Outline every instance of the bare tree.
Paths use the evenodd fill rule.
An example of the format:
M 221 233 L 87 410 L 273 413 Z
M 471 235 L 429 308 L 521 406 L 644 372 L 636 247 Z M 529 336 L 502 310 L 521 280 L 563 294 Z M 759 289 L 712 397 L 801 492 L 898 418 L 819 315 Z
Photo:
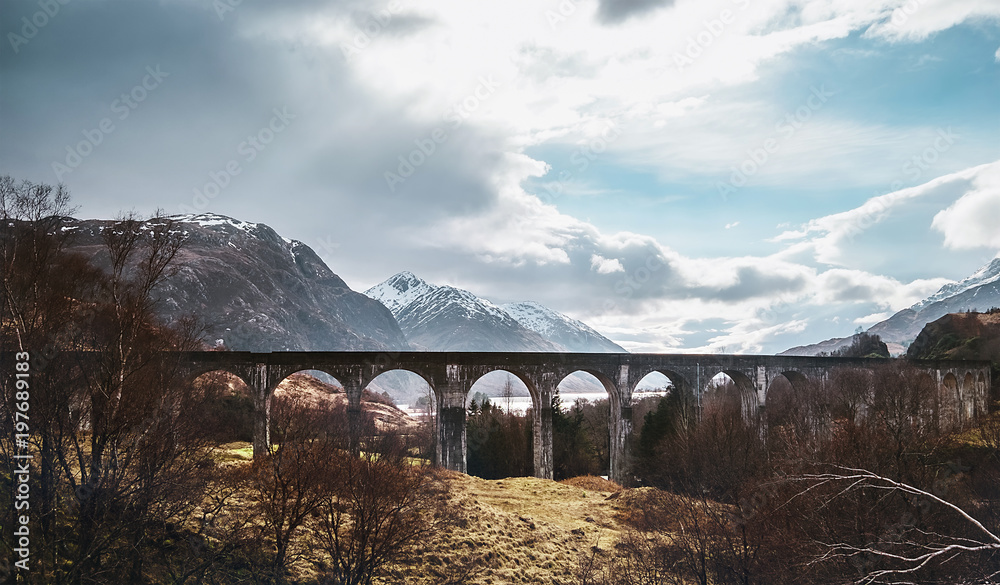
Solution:
M 66 320 L 72 295 L 65 296 L 77 282 L 66 278 L 67 274 L 60 271 L 60 264 L 66 261 L 65 246 L 69 233 L 59 228 L 64 218 L 76 210 L 69 205 L 70 195 L 62 185 L 55 187 L 23 181 L 19 183 L 9 176 L 1 176 L 0 181 L 0 238 L 3 267 L 0 276 L 3 296 L 0 311 L 4 325 L 3 348 L 7 349 L 12 340 L 19 351 L 41 349 L 43 336 L 51 332 Z M 8 339 L 8 334 L 13 334 L 13 339 Z
M 278 443 L 266 456 L 255 458 L 250 474 L 249 490 L 262 523 L 263 535 L 275 545 L 269 569 L 270 578 L 279 583 L 285 581 L 288 568 L 298 560 L 309 555 L 300 535 L 308 519 L 318 512 L 330 493 L 339 460 L 337 453 L 348 448 L 347 439 L 335 431 L 346 427 L 346 411 L 342 408 L 337 411 L 326 411 L 306 404 L 300 399 L 283 397 L 276 400 L 272 411 L 272 424 L 276 427 Z
M 511 375 L 507 374 L 504 384 L 501 391 L 502 396 L 505 400 L 505 411 L 509 416 L 511 412 L 511 402 L 514 392 L 513 380 Z
M 74 583 L 100 575 L 116 575 L 120 569 L 104 562 L 122 537 L 133 543 L 122 554 L 131 559 L 130 575 L 142 573 L 141 544 L 145 539 L 145 519 L 121 524 L 116 511 L 126 502 L 143 516 L 162 503 L 155 492 L 170 485 L 160 483 L 165 477 L 194 463 L 204 444 L 200 438 L 188 445 L 185 440 L 202 434 L 197 411 L 187 410 L 195 403 L 189 386 L 180 384 L 170 364 L 162 360 L 162 351 L 196 348 L 196 330 L 184 326 L 166 326 L 157 319 L 155 287 L 170 275 L 174 260 L 184 241 L 171 220 L 154 219 L 144 222 L 131 213 L 103 228 L 102 237 L 110 269 L 93 302 L 94 319 L 76 336 L 75 347 L 88 350 L 78 354 L 74 369 L 80 376 L 72 385 L 84 394 L 71 403 L 74 417 L 62 433 L 70 448 L 57 453 L 62 474 L 77 497 L 74 518 L 76 529 Z M 152 435 L 167 439 L 164 444 L 148 440 Z M 178 425 L 186 426 L 192 434 L 185 434 Z
M 51 541 L 56 513 L 58 484 L 55 474 L 57 439 L 53 431 L 65 417 L 69 394 L 74 392 L 67 382 L 66 370 L 48 365 L 69 336 L 85 324 L 86 316 L 80 313 L 80 299 L 90 295 L 98 281 L 97 271 L 80 256 L 68 252 L 67 243 L 71 230 L 60 229 L 66 216 L 74 212 L 69 203 L 69 193 L 64 188 L 15 180 L 8 175 L 0 178 L 0 312 L 0 351 L 28 351 L 31 358 L 31 417 L 42 424 L 33 424 L 30 442 L 37 451 L 36 457 L 38 485 L 32 488 L 32 514 L 38 514 L 39 529 L 34 537 L 40 557 L 47 557 L 34 574 L 43 580 L 47 579 L 46 566 L 51 566 L 56 543 Z M 12 394 L 4 392 L 0 400 L 0 415 L 8 428 L 13 428 Z M 12 461 L 13 438 L 5 434 L 0 437 L 0 456 L 6 464 Z M 4 375 L 14 370 L 5 368 Z M 1 514 L 14 512 L 10 508 Z
M 967 530 L 960 534 L 945 534 L 921 528 L 911 519 L 904 518 L 894 529 L 882 533 L 877 540 L 856 545 L 846 541 L 826 543 L 824 554 L 813 560 L 813 564 L 821 564 L 836 560 L 846 560 L 857 567 L 866 567 L 861 575 L 851 582 L 861 585 L 880 583 L 917 583 L 922 571 L 948 564 L 961 567 L 959 571 L 968 571 L 975 567 L 980 574 L 965 573 L 966 583 L 991 583 L 1000 573 L 995 554 L 1000 553 L 1000 537 L 964 509 L 931 491 L 922 489 L 868 470 L 834 465 L 829 472 L 803 474 L 792 479 L 809 484 L 799 495 L 828 486 L 833 488 L 831 499 L 860 491 L 902 495 L 943 508 L 961 520 Z M 958 562 L 959 558 L 977 555 L 982 553 L 992 554 L 992 564 Z
M 105 227 L 104 242 L 111 273 L 103 274 L 94 264 L 67 251 L 64 213 L 70 213 L 66 191 L 42 185 L 16 184 L 6 176 L 0 179 L 0 205 L 6 220 L 0 230 L 3 246 L 3 344 L 28 348 L 32 355 L 32 431 L 37 465 L 37 495 L 39 523 L 33 539 L 39 553 L 30 578 L 46 583 L 91 583 L 142 580 L 152 541 L 167 525 L 179 523 L 192 512 L 207 481 L 209 450 L 204 434 L 200 394 L 178 379 L 175 364 L 161 358 L 163 350 L 195 348 L 198 331 L 187 322 L 165 325 L 156 318 L 154 288 L 168 275 L 182 240 L 169 220 L 140 221 L 132 215 Z M 4 440 L 2 452 L 10 452 Z
M 432 480 L 427 467 L 412 465 L 408 458 L 405 444 L 392 434 L 382 436 L 358 455 L 343 451 L 334 454 L 336 473 L 332 489 L 324 499 L 317 537 L 319 547 L 328 555 L 329 563 L 320 564 L 326 582 L 338 585 L 370 585 L 382 569 L 393 562 L 422 537 L 433 531 L 446 515 L 435 514 L 443 497 L 443 487 Z

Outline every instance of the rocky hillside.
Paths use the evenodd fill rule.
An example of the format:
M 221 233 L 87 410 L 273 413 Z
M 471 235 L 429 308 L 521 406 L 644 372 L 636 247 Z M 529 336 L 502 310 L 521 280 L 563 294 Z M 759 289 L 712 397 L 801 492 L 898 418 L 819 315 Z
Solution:
M 392 314 L 383 305 L 350 289 L 340 277 L 333 273 L 313 250 L 301 242 L 283 238 L 267 225 L 242 221 L 214 214 L 173 216 L 188 240 L 177 259 L 178 270 L 157 292 L 163 317 L 169 321 L 192 313 L 208 324 L 204 340 L 210 345 L 223 345 L 232 350 L 266 351 L 410 349 Z M 71 247 L 92 257 L 99 264 L 105 263 L 100 233 L 111 221 L 66 219 L 62 229 L 73 232 Z
M 988 313 L 958 313 L 946 315 L 926 325 L 909 347 L 907 357 L 918 359 L 965 359 L 988 360 L 1000 363 L 1000 310 Z

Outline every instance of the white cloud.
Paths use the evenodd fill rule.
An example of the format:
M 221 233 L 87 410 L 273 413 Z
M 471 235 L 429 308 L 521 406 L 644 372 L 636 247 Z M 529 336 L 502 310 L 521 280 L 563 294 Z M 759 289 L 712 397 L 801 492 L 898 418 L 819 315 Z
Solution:
M 597 254 L 591 255 L 591 267 L 600 274 L 610 274 L 618 272 L 625 272 L 624 267 L 618 259 L 613 259 L 605 258 Z
M 999 162 L 982 165 L 940 177 L 917 186 L 898 190 L 887 194 L 870 198 L 861 205 L 853 209 L 811 220 L 798 229 L 787 230 L 770 240 L 777 243 L 791 242 L 790 246 L 780 255 L 791 256 L 810 250 L 820 263 L 837 265 L 845 262 L 844 247 L 858 236 L 883 221 L 900 208 L 916 200 L 936 196 L 948 197 L 952 199 L 974 195 L 977 191 L 968 192 L 971 185 L 987 185 L 987 187 L 975 187 L 987 193 L 995 193 L 995 178 L 1000 166 Z M 964 218 L 969 208 L 964 207 L 960 210 L 949 213 L 947 209 L 934 219 L 934 227 L 946 233 L 946 239 L 952 237 L 953 247 L 959 247 L 958 242 L 966 243 L 969 239 L 954 230 L 949 218 L 961 213 Z M 982 197 L 978 196 L 973 201 L 979 201 Z M 979 204 L 969 202 L 970 206 Z
M 729 230 L 736 227 L 741 223 L 738 221 L 735 222 L 729 223 L 725 225 L 725 229 Z
M 887 319 L 894 314 L 891 312 L 881 312 L 867 315 L 854 319 L 853 323 L 857 325 L 867 326 L 871 326 L 882 321 Z
M 942 278 L 920 279 L 907 283 L 902 283 L 895 279 L 858 270 L 842 269 L 830 269 L 820 274 L 813 284 L 811 303 L 818 305 L 824 305 L 838 303 L 868 303 L 893 313 L 908 307 L 932 294 L 951 281 Z
M 711 338 L 705 346 L 692 349 L 692 353 L 713 353 L 718 351 L 728 353 L 761 353 L 766 345 L 772 342 L 778 336 L 803 332 L 807 328 L 808 320 L 792 320 L 785 322 L 765 326 L 749 321 L 742 322 L 733 327 L 724 335 Z
M 505 128 L 512 148 L 565 138 L 569 143 L 586 136 L 586 128 L 614 120 L 632 129 L 633 141 L 645 135 L 696 136 L 682 129 L 695 124 L 700 130 L 724 129 L 719 143 L 741 152 L 740 145 L 752 145 L 756 135 L 741 137 L 749 117 L 768 119 L 783 113 L 760 111 L 748 117 L 746 104 L 737 104 L 730 119 L 718 121 L 719 108 L 699 114 L 709 103 L 711 90 L 755 80 L 761 64 L 802 46 L 844 37 L 861 30 L 886 38 L 892 32 L 877 32 L 903 0 L 813 2 L 800 0 L 763 0 L 752 2 L 682 2 L 617 26 L 605 26 L 598 17 L 597 4 L 576 2 L 574 13 L 554 27 L 545 16 L 550 7 L 526 0 L 472 7 L 458 0 L 419 7 L 421 17 L 432 24 L 424 34 L 400 35 L 381 34 L 347 63 L 361 83 L 379 95 L 401 100 L 407 115 L 426 121 L 440 121 L 447 111 L 469 95 L 481 75 L 494 76 L 501 89 L 467 118 L 475 123 Z M 328 17 L 321 26 L 308 19 L 313 40 L 338 51 L 341 44 L 352 43 L 357 33 L 357 14 L 351 13 L 340 18 Z M 924 1 L 920 13 L 947 14 L 947 18 L 932 18 L 920 27 L 939 30 L 994 11 L 982 2 L 949 10 L 942 2 Z M 860 132 L 849 128 L 846 136 L 831 140 L 837 129 L 825 128 L 809 142 L 828 150 Z M 696 145 L 667 140 L 663 148 L 648 153 L 651 161 L 672 161 L 671 155 Z M 301 29 L 287 28 L 296 43 L 301 41 Z M 723 10 L 730 11 L 727 25 L 720 22 Z M 860 144 L 873 142 L 870 137 L 857 137 Z M 798 145 L 786 149 L 793 154 L 801 150 Z M 799 161 L 789 161 L 788 168 L 798 168 Z M 701 152 L 716 152 L 709 143 Z M 721 160 L 725 169 L 734 159 Z M 808 154 L 796 158 L 811 161 Z M 650 130 L 674 129 L 665 133 Z
M 1000 48 L 998 48 L 995 54 L 995 60 L 996 62 L 1000 63 Z
M 886 18 L 876 22 L 866 31 L 866 35 L 883 38 L 893 41 L 918 41 L 923 40 L 936 33 L 968 20 L 1000 18 L 1000 5 L 989 0 L 897 0 L 886 4 L 891 10 Z
M 1000 249 L 1000 175 L 1000 162 L 982 168 L 972 181 L 972 188 L 947 208 L 936 214 L 932 222 L 932 227 L 943 234 L 945 245 L 953 249 L 966 249 L 983 247 L 995 249 Z

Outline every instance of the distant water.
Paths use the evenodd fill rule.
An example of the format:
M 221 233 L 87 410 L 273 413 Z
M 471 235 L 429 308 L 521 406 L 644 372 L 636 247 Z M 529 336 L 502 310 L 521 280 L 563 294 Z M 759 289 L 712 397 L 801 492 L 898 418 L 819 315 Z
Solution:
M 563 408 L 568 409 L 578 400 L 585 400 L 591 402 L 607 399 L 607 393 L 602 392 L 598 393 L 560 393 Z M 532 399 L 528 396 L 517 396 L 509 398 L 510 411 L 522 414 L 526 412 L 528 408 L 532 407 Z M 425 412 L 420 409 L 412 409 L 406 404 L 399 404 L 399 408 L 412 416 L 421 415 Z M 507 399 L 502 397 L 490 397 L 490 403 L 507 410 Z M 661 392 L 635 392 L 632 400 L 636 400 L 647 397 L 663 395 Z

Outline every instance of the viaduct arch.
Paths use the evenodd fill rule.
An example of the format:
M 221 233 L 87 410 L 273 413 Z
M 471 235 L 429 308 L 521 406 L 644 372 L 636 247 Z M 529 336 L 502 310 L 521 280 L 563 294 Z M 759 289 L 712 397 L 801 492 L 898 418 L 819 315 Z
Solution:
M 255 409 L 253 446 L 255 454 L 264 452 L 269 444 L 270 403 L 275 389 L 285 377 L 302 370 L 322 370 L 343 383 L 348 400 L 348 419 L 353 428 L 360 422 L 362 390 L 379 375 L 392 370 L 406 370 L 421 376 L 431 387 L 437 400 L 437 463 L 449 469 L 466 472 L 466 409 L 469 390 L 480 377 L 495 370 L 507 370 L 527 385 L 534 407 L 534 470 L 537 477 L 553 478 L 551 401 L 561 380 L 578 370 L 590 373 L 602 382 L 609 395 L 611 440 L 611 478 L 620 482 L 626 481 L 629 439 L 632 433 L 632 395 L 640 381 L 651 372 L 660 372 L 672 380 L 675 391 L 688 392 L 698 398 L 715 375 L 726 372 L 740 387 L 744 417 L 759 417 L 766 403 L 768 390 L 773 380 L 783 375 L 794 387 L 808 380 L 824 382 L 837 367 L 871 369 L 888 362 L 882 359 L 745 355 L 519 352 L 208 352 L 179 352 L 175 354 L 189 379 L 208 372 L 222 370 L 240 377 L 252 391 Z M 948 399 L 949 422 L 960 423 L 986 412 L 991 371 L 989 362 L 967 361 L 921 361 L 911 362 L 930 376 Z

